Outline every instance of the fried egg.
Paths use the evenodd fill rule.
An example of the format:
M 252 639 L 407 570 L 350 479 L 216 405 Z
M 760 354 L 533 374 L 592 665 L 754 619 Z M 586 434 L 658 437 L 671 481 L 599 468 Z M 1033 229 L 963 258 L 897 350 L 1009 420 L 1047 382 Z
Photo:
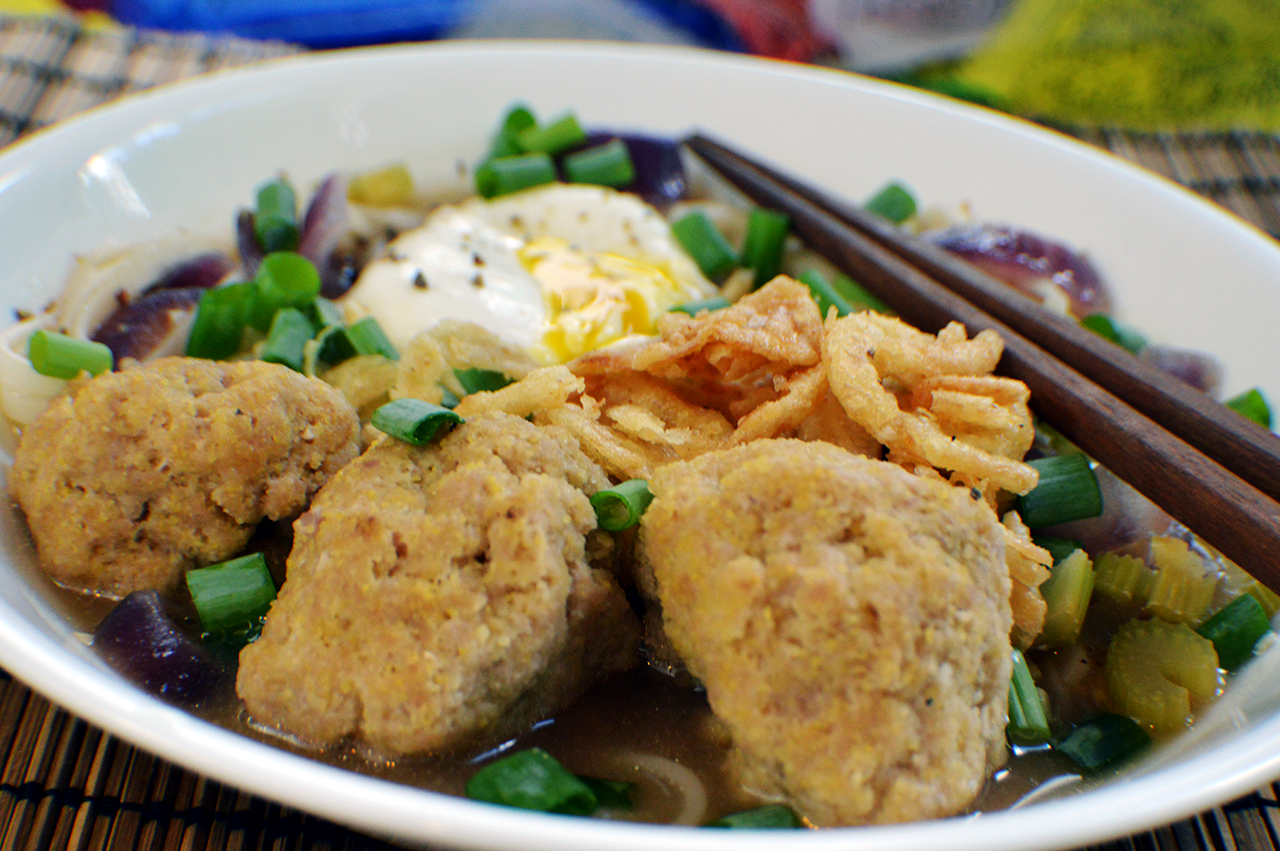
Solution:
M 413 336 L 446 318 L 473 321 L 513 344 L 525 347 L 543 363 L 558 363 L 633 335 L 653 334 L 659 315 L 677 305 L 710 297 L 717 291 L 675 240 L 664 216 L 637 196 L 598 186 L 553 184 L 490 200 L 478 198 L 436 209 L 420 227 L 402 234 L 389 244 L 387 257 L 367 265 L 347 298 L 377 318 L 393 343 L 402 349 Z

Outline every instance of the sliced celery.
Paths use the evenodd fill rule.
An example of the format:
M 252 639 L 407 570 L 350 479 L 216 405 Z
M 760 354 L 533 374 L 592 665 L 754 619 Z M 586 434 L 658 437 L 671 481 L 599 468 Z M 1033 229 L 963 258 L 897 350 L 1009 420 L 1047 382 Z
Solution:
M 1212 642 L 1194 631 L 1184 623 L 1173 624 L 1154 618 L 1149 620 L 1131 620 L 1121 626 L 1114 637 L 1108 652 L 1105 670 L 1109 695 L 1118 709 L 1149 727 L 1158 735 L 1167 735 L 1185 728 L 1191 721 L 1193 709 L 1212 698 L 1219 687 L 1218 658 Z
M 1150 542 L 1150 558 L 1154 573 L 1147 596 L 1145 611 L 1170 622 L 1199 623 L 1204 617 L 1214 597 L 1220 579 L 1216 572 L 1211 572 L 1202 557 L 1190 549 L 1189 545 L 1181 539 L 1165 536 L 1153 536 Z
M 1061 647 L 1073 644 L 1078 640 L 1094 586 L 1094 572 L 1092 563 L 1084 551 L 1077 549 L 1064 559 L 1054 565 L 1049 578 L 1039 587 L 1047 605 L 1047 610 L 1043 629 L 1036 643 L 1046 646 Z
M 1094 587 L 1096 593 L 1120 605 L 1145 604 L 1148 585 L 1154 574 L 1142 559 L 1130 555 L 1112 552 L 1107 552 L 1098 556 L 1094 563 L 1095 578 Z

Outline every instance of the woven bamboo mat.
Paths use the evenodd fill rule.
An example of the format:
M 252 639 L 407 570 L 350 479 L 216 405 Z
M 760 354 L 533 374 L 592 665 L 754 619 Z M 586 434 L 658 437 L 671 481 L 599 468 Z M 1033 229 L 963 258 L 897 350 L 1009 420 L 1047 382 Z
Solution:
M 370 851 L 392 847 L 324 820 L 242 792 L 160 760 L 66 713 L 0 670 L 0 850 L 34 849 L 193 851 L 319 849 Z M 84 109 L 127 93 L 195 74 L 298 52 L 289 44 L 119 30 L 88 31 L 73 18 L 0 18 L 0 146 Z M 1145 134 L 1069 128 L 1068 132 L 1170 178 L 1220 204 L 1275 237 L 1280 238 L 1280 137 L 1257 133 L 1205 134 Z M 1137 849 L 1171 851 L 1277 851 L 1280 847 L 1280 785 L 1271 785 L 1220 808 L 1151 832 L 1094 847 L 1098 851 Z

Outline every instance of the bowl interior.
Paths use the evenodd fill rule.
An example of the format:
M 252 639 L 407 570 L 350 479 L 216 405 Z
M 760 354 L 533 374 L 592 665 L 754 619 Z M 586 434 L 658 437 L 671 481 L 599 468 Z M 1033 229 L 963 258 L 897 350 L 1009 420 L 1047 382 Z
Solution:
M 573 108 L 586 124 L 678 136 L 696 128 L 715 134 L 853 200 L 863 200 L 891 178 L 908 182 L 927 205 L 969 209 L 976 218 L 1014 223 L 1084 248 L 1115 290 L 1121 315 L 1157 341 L 1215 353 L 1225 365 L 1227 394 L 1254 386 L 1280 400 L 1280 361 L 1272 357 L 1274 320 L 1280 316 L 1280 250 L 1269 238 L 1191 194 L 1105 154 L 1017 120 L 840 72 L 683 49 L 609 45 L 479 42 L 351 51 L 283 60 L 150 92 L 57 126 L 0 154 L 0 306 L 36 310 L 58 291 L 75 255 L 180 232 L 223 235 L 260 180 L 282 170 L 306 187 L 334 168 L 359 171 L 404 161 L 421 187 L 454 193 L 466 184 L 458 165 L 475 162 L 505 107 L 522 100 L 547 118 Z M 501 811 L 327 768 L 218 729 L 141 695 L 104 668 L 69 626 L 33 569 L 30 543 L 19 517 L 0 513 L 0 664 L 68 709 L 164 757 L 239 787 L 402 841 L 490 848 L 650 848 L 657 840 L 674 848 L 707 849 L 765 845 L 768 837 L 590 822 Z M 1280 658 L 1273 649 L 1249 670 L 1193 734 L 1096 788 L 1007 812 L 896 827 L 806 832 L 794 844 L 848 848 L 1045 848 L 1074 846 L 1163 823 L 1251 789 L 1280 771 Z

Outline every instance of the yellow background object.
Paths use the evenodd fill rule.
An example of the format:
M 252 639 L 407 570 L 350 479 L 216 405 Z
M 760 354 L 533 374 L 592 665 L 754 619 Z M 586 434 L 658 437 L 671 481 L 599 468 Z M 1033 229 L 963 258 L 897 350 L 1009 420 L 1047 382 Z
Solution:
M 1021 0 L 988 42 L 958 67 L 958 79 L 992 92 L 1008 110 L 1027 117 L 1065 124 L 1104 125 L 1146 130 L 1169 129 L 1280 129 L 1280 4 L 1273 0 Z

